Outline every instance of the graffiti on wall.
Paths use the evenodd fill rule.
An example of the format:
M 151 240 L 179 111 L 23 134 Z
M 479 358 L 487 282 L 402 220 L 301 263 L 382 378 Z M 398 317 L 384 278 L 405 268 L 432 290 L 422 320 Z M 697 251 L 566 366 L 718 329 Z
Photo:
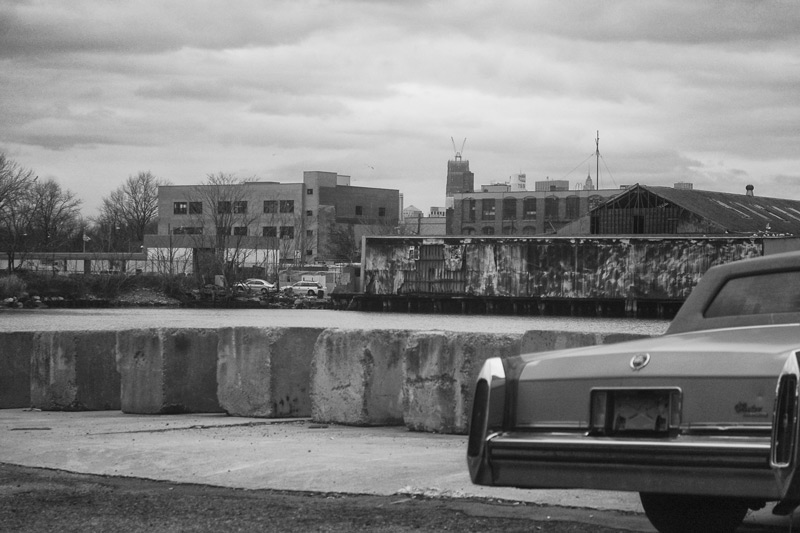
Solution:
M 763 241 L 758 239 L 500 239 L 450 239 L 431 240 L 383 239 L 368 240 L 364 257 L 365 293 L 372 294 L 456 295 L 549 298 L 609 299 L 685 299 L 705 272 L 714 265 L 763 255 Z

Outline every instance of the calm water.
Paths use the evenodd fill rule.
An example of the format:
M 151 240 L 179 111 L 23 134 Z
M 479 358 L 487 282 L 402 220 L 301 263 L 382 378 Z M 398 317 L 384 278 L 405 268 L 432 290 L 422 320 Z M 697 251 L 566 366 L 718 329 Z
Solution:
M 520 333 L 531 330 L 573 331 L 592 333 L 631 333 L 651 335 L 663 334 L 669 321 L 592 318 L 452 315 L 406 314 L 321 310 L 243 309 L 173 309 L 117 308 L 111 309 L 78 309 L 0 310 L 0 331 L 113 330 L 163 327 L 206 328 L 241 326 L 268 327 L 310 327 L 356 329 L 387 329 L 465 331 L 492 333 Z

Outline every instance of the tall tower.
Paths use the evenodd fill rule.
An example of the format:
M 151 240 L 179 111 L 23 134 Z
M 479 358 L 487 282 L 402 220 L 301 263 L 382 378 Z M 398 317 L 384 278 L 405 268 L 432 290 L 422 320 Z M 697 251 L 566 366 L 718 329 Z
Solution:
M 474 175 L 469 169 L 469 161 L 462 161 L 462 154 L 463 148 L 466 138 L 462 144 L 462 151 L 455 150 L 455 144 L 452 138 L 455 155 L 454 160 L 448 160 L 446 190 L 446 197 L 450 198 L 457 193 L 467 193 L 474 192 Z

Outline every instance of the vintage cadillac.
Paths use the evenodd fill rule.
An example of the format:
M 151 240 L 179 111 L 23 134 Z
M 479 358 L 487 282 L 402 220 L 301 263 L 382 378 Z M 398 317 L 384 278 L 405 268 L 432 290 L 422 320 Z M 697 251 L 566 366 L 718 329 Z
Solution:
M 531 488 L 581 488 L 639 492 L 642 505 L 651 523 L 661 532 L 734 531 L 749 511 L 775 501 L 774 514 L 790 514 L 800 503 L 798 388 L 800 377 L 800 253 L 788 253 L 735 262 L 709 269 L 661 337 L 623 343 L 486 360 L 477 380 L 470 424 L 467 460 L 472 481 L 477 484 Z

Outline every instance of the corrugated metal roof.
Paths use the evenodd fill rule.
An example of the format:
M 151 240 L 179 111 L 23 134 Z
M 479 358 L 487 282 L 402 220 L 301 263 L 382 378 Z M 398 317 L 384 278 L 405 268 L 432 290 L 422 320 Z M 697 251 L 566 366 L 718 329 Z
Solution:
M 645 186 L 637 184 L 602 205 L 605 205 L 628 194 L 632 194 L 638 188 L 646 190 L 724 228 L 731 233 L 752 233 L 763 232 L 783 234 L 800 234 L 800 201 L 778 198 L 772 198 L 692 189 L 686 190 L 655 186 Z

